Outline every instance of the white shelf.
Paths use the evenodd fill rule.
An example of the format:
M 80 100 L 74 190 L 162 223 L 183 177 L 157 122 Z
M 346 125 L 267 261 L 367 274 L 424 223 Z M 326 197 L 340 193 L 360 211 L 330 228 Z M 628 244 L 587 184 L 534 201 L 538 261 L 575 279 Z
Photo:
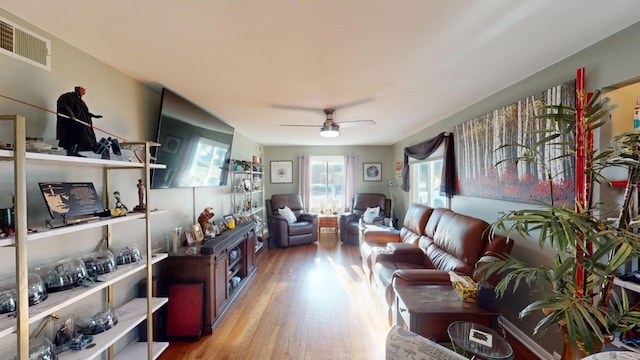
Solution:
M 624 281 L 618 278 L 614 278 L 614 284 L 626 289 L 639 293 L 640 293 L 640 284 L 634 283 L 635 282 Z
M 118 160 L 107 160 L 95 158 L 70 156 L 32 152 L 26 152 L 25 156 L 27 160 L 34 160 L 51 163 L 61 163 L 108 168 L 133 168 L 144 169 L 145 165 L 144 163 Z M 14 150 L 0 150 L 0 157 L 10 161 L 14 156 Z M 150 164 L 150 168 L 155 169 L 162 169 L 166 168 L 166 165 L 162 164 Z
M 31 228 L 36 232 L 30 232 L 27 236 L 27 241 L 32 241 L 66 234 L 89 229 L 109 225 L 145 218 L 145 213 L 130 213 L 125 216 L 112 218 L 108 218 L 101 220 L 97 220 L 85 223 L 54 228 L 49 228 L 43 227 Z M 0 239 L 0 246 L 10 246 L 15 244 L 15 238 L 12 236 Z M 166 212 L 166 210 L 151 210 L 151 215 L 160 214 Z
M 94 283 L 87 287 L 77 287 L 64 291 L 49 293 L 46 300 L 29 308 L 29 324 L 34 323 L 58 311 L 111 285 L 137 272 L 146 268 L 146 258 L 136 263 L 123 265 L 119 265 L 117 270 L 100 276 L 100 282 Z M 5 314 L 0 316 L 0 337 L 8 335 L 16 330 L 16 319 Z M 151 261 L 154 264 L 166 258 L 169 254 L 163 253 L 153 254 Z
M 0 150 L 0 160 L 13 162 L 13 175 L 15 180 L 13 186 L 16 205 L 16 236 L 8 238 L 0 238 L 0 246 L 13 246 L 15 250 L 15 274 L 18 292 L 18 304 L 17 318 L 6 315 L 0 315 L 0 338 L 15 334 L 19 358 L 28 357 L 30 333 L 30 325 L 74 304 L 86 300 L 91 295 L 107 294 L 106 288 L 142 270 L 147 270 L 146 277 L 149 282 L 152 271 L 151 266 L 167 257 L 167 254 L 147 254 L 146 258 L 138 263 L 118 266 L 117 271 L 101 276 L 99 282 L 93 283 L 86 287 L 79 287 L 59 292 L 49 293 L 48 298 L 41 303 L 28 307 L 28 242 L 139 219 L 146 219 L 145 246 L 150 252 L 151 239 L 149 221 L 145 213 L 132 213 L 124 217 L 112 218 L 52 229 L 44 228 L 34 228 L 28 225 L 27 202 L 27 172 L 32 165 L 78 168 L 93 168 L 102 169 L 105 176 L 104 182 L 107 189 L 110 170 L 129 169 L 144 171 L 145 192 L 148 199 L 150 195 L 150 169 L 165 169 L 166 165 L 149 163 L 155 161 L 150 154 L 150 148 L 160 144 L 147 142 L 120 143 L 124 147 L 131 145 L 136 147 L 133 154 L 113 155 L 108 161 L 93 153 L 86 153 L 87 157 L 66 156 L 59 152 L 52 154 L 26 151 L 26 117 L 17 115 L 0 115 L 0 120 L 13 122 L 13 136 L 14 150 Z M 90 349 L 65 352 L 60 359 L 90 359 L 101 356 L 104 351 L 119 339 L 128 336 L 137 324 L 150 317 L 167 299 L 156 299 L 147 297 L 133 300 L 116 310 L 120 322 L 112 329 L 94 337 L 95 346 Z M 154 353 L 144 356 L 142 352 L 135 356 L 139 358 L 157 357 L 168 345 L 159 344 L 152 349 Z M 141 149 L 145 160 L 140 162 L 136 152 Z M 152 210 L 150 215 L 162 212 L 161 210 Z M 107 237 L 107 244 L 112 238 L 110 231 Z M 152 302 L 152 307 L 146 306 Z
M 119 322 L 112 328 L 100 334 L 93 335 L 96 346 L 89 349 L 86 348 L 78 351 L 69 350 L 62 353 L 57 357 L 61 360 L 66 359 L 88 360 L 93 359 L 99 355 L 118 340 L 136 327 L 140 323 L 147 318 L 147 298 L 135 298 L 115 310 Z M 168 298 L 152 298 L 152 308 L 154 312 L 167 302 Z M 146 358 L 146 346 L 143 347 L 145 351 L 134 359 Z
M 121 360 L 138 360 L 142 359 L 147 358 L 147 342 L 136 342 L 131 344 L 121 352 L 116 355 L 114 359 Z M 153 359 L 157 359 L 161 354 L 164 350 L 168 348 L 169 344 L 168 342 L 153 342 Z

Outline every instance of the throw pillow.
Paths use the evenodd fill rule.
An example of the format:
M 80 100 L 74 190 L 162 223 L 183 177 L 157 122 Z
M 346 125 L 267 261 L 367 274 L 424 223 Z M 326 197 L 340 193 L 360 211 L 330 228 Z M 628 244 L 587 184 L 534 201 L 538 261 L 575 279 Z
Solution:
M 297 219 L 295 215 L 291 209 L 286 206 L 283 208 L 278 209 L 278 211 L 279 215 L 283 216 L 289 224 L 296 222 Z
M 372 224 L 378 216 L 380 212 L 380 208 L 379 206 L 374 208 L 367 207 L 363 215 L 363 219 L 364 223 L 368 224 Z

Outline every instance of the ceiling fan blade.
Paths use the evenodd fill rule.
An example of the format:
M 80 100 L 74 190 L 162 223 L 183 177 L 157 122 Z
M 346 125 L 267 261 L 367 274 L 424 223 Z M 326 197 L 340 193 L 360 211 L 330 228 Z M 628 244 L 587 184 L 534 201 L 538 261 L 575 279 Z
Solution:
M 310 107 L 298 106 L 286 105 L 272 104 L 271 106 L 272 108 L 290 110 L 308 111 L 319 112 L 321 113 L 323 110 L 323 108 L 314 108 Z
M 292 124 L 280 124 L 280 126 L 289 127 L 314 127 L 319 128 L 323 126 L 321 125 L 310 125 Z
M 273 104 L 269 106 L 273 107 L 271 108 L 290 110 L 308 111 L 319 112 L 323 112 L 326 107 L 322 108 L 318 108 L 301 106 L 290 105 L 278 104 Z M 372 97 L 368 97 L 370 98 L 365 98 L 334 106 L 328 107 L 331 109 L 337 110 L 362 104 L 376 100 Z
M 367 98 L 365 98 L 346 103 L 332 107 L 332 108 L 336 110 L 340 110 L 345 108 L 354 106 L 370 102 L 375 100 L 375 98 L 371 97 Z
M 346 121 L 336 122 L 341 128 L 354 127 L 360 126 L 375 125 L 376 123 L 375 121 L 371 120 L 356 120 L 352 121 Z

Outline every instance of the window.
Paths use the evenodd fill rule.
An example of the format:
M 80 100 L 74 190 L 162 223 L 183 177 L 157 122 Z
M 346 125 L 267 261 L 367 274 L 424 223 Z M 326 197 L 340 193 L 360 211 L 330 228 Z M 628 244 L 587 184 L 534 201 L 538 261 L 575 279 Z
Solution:
M 431 158 L 420 162 L 411 163 L 411 197 L 413 202 L 424 204 L 434 208 L 439 207 L 448 207 L 447 197 L 440 194 L 440 188 L 443 158 Z
M 343 191 L 342 187 L 344 172 L 344 156 L 310 156 L 310 192 L 309 211 L 319 213 L 338 213 L 342 211 L 343 197 Z

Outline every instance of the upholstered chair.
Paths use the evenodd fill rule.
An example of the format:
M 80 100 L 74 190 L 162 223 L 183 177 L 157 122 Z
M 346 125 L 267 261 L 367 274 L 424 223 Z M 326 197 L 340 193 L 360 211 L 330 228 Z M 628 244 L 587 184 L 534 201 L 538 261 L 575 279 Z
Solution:
M 318 219 L 317 214 L 309 213 L 305 212 L 302 197 L 297 194 L 275 194 L 270 198 L 265 201 L 266 206 L 268 230 L 270 239 L 276 247 L 286 247 L 307 244 L 317 241 L 318 235 Z M 288 214 L 283 215 L 286 206 L 294 215 Z
M 384 218 L 389 218 L 391 214 L 391 199 L 386 198 L 385 194 L 369 193 L 357 193 L 353 200 L 353 205 L 350 213 L 345 213 L 340 216 L 340 238 L 343 243 L 351 245 L 358 245 L 360 233 L 360 220 L 367 208 L 380 208 L 378 216 L 368 223 L 379 225 L 384 225 Z

